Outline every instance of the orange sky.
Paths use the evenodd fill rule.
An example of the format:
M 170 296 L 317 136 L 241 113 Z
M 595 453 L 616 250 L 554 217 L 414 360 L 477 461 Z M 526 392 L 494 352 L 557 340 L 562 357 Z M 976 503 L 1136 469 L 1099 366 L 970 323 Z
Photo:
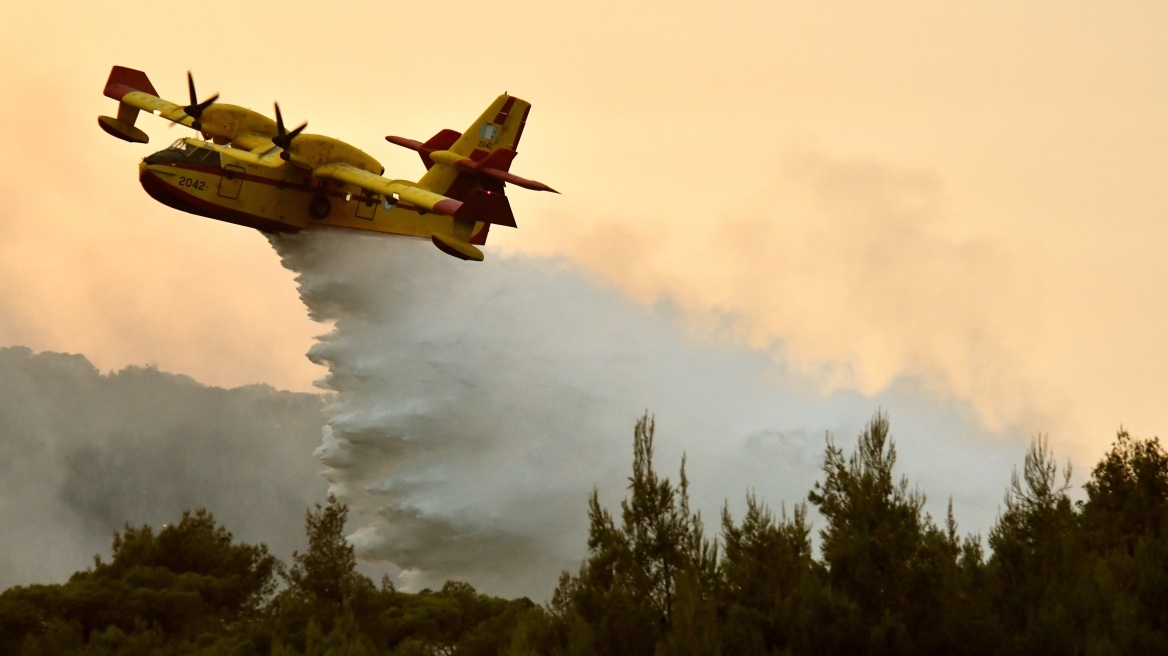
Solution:
M 151 362 L 217 385 L 260 381 L 304 391 L 321 372 L 302 357 L 321 328 L 306 319 L 291 278 L 258 233 L 173 212 L 146 197 L 135 178 L 137 160 L 185 132 L 144 120 L 151 146 L 120 143 L 98 130 L 94 116 L 116 110 L 100 92 L 111 64 L 143 68 L 163 95 L 182 101 L 185 71 L 192 68 L 202 93 L 264 111 L 278 98 L 288 119 L 363 147 L 403 178 L 421 175 L 417 156 L 382 142 L 385 133 L 424 139 L 443 127 L 461 128 L 504 89 L 535 105 L 514 171 L 550 183 L 564 195 L 513 193 L 520 231 L 493 231 L 489 257 L 517 251 L 569 258 L 646 304 L 667 296 L 691 313 L 695 332 L 773 350 L 819 385 L 875 392 L 898 376 L 920 376 L 939 396 L 968 402 L 990 426 L 1050 432 L 1055 448 L 1093 462 L 1121 422 L 1140 436 L 1168 427 L 1168 310 L 1160 297 L 1166 292 L 1168 103 L 1162 87 L 1168 71 L 1167 6 L 1147 1 L 1093 6 L 1049 1 L 976 3 L 594 2 L 575 10 L 560 3 L 389 3 L 204 2 L 195 7 L 131 1 L 106 6 L 17 0 L 0 6 L 0 120 L 0 343 L 85 353 L 101 368 Z

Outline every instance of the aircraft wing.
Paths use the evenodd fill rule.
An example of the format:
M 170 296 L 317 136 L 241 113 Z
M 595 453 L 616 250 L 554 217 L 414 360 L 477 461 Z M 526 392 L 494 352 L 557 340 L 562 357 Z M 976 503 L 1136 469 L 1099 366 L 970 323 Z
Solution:
M 285 164 L 273 150 L 270 139 L 266 139 L 267 146 L 261 141 L 257 141 L 258 145 L 252 150 L 246 150 L 221 145 L 206 141 L 198 143 L 197 147 L 212 150 L 228 156 L 234 159 L 269 168 L 279 168 Z
M 185 113 L 184 107 L 141 91 L 133 91 L 120 98 L 120 102 L 151 113 L 178 124 L 188 127 L 192 127 L 196 120 Z
M 217 102 L 220 94 L 215 94 L 201 101 L 197 100 L 192 76 L 188 72 L 188 87 L 190 94 L 190 105 L 180 105 L 161 98 L 144 72 L 120 66 L 113 66 L 104 89 L 104 95 L 119 102 L 117 117 L 99 116 L 99 123 L 106 132 L 118 138 L 131 142 L 148 143 L 149 137 L 134 125 L 140 111 L 144 111 L 200 132 L 207 138 L 218 144 L 232 143 L 242 150 L 249 150 L 259 155 L 273 148 L 272 138 L 278 134 L 279 126 L 269 118 L 246 108 Z
M 231 143 L 234 148 L 261 153 L 265 152 L 275 147 L 271 136 L 257 133 L 242 133 L 234 136 Z
M 153 114 L 187 127 L 192 127 L 196 119 L 185 112 L 183 106 L 160 98 L 145 73 L 115 65 L 104 89 L 104 95 L 119 102 Z
M 114 66 L 104 88 L 104 95 L 119 102 L 118 117 L 98 116 L 99 124 L 104 131 L 122 140 L 139 143 L 149 143 L 149 136 L 134 125 L 139 111 L 145 111 L 184 126 L 194 128 L 197 124 L 197 118 L 188 113 L 185 107 L 160 98 L 144 72 L 119 66 Z M 206 104 L 212 103 L 217 96 L 211 98 Z M 193 115 L 199 111 L 192 111 Z
M 477 221 L 516 228 L 515 218 L 505 195 L 482 190 L 472 193 L 465 202 L 447 197 L 428 190 L 410 181 L 389 179 L 343 162 L 332 162 L 313 169 L 313 175 L 349 183 L 368 191 L 405 202 L 418 209 L 454 217 L 455 221 L 470 225 Z
M 464 203 L 419 187 L 413 182 L 402 180 L 393 180 L 342 162 L 333 162 L 315 168 L 312 174 L 318 177 L 328 178 L 355 185 L 373 193 L 380 194 L 387 198 L 394 198 L 424 210 L 453 217 Z

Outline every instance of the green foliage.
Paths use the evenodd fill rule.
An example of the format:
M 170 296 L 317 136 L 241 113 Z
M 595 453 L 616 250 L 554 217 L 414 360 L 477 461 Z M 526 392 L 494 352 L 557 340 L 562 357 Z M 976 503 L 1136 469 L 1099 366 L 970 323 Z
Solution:
M 193 513 L 185 512 L 179 524 L 167 525 L 155 536 L 148 525 L 137 529 L 126 525 L 124 533 L 114 535 L 112 562 L 108 564 L 97 561 L 94 575 L 98 580 L 123 579 L 139 587 L 158 589 L 175 586 L 197 594 L 203 602 L 208 603 L 228 620 L 238 620 L 255 614 L 276 588 L 274 576 L 278 562 L 263 545 L 232 544 L 232 534 L 216 523 L 210 513 L 202 508 Z
M 866 639 L 856 638 L 874 651 L 906 652 L 920 649 L 940 623 L 943 592 L 939 584 L 946 571 L 955 568 L 958 546 L 955 535 L 940 531 L 923 511 L 924 495 L 910 488 L 905 476 L 897 482 L 894 475 L 896 453 L 886 414 L 877 413 L 859 437 L 855 452 L 847 459 L 829 438 L 823 468 L 825 481 L 816 483 L 808 498 L 827 520 L 819 535 L 831 598 L 841 597 L 855 606 L 862 623 L 870 629 Z
M 562 632 L 567 653 L 650 654 L 663 642 L 673 623 L 680 587 L 685 581 L 689 621 L 696 621 L 698 616 L 692 605 L 707 603 L 706 596 L 716 572 L 716 549 L 704 538 L 700 515 L 691 513 L 683 458 L 678 488 L 657 474 L 652 464 L 655 423 L 647 414 L 638 421 L 634 430 L 633 471 L 629 481 L 630 496 L 621 503 L 621 524 L 618 528 L 611 514 L 601 507 L 595 490 L 589 501 L 589 556 L 577 577 L 563 576 L 551 605 L 564 628 Z
M 1096 650 L 1123 653 L 1168 653 L 1168 459 L 1157 438 L 1137 442 L 1121 429 L 1111 450 L 1094 469 L 1086 485 L 1087 499 L 1080 504 L 1080 564 L 1092 574 L 1082 579 L 1076 598 L 1082 600 L 1075 606 L 1086 637 Z
M 275 647 L 283 653 L 312 655 L 317 654 L 498 654 L 513 644 L 516 627 L 532 621 L 526 616 L 535 608 L 529 600 L 506 601 L 479 594 L 469 584 L 449 580 L 439 592 L 425 590 L 416 594 L 399 593 L 387 578 L 377 590 L 367 578 L 356 571 L 356 559 L 352 546 L 345 538 L 344 530 L 348 508 L 330 495 L 327 504 L 307 513 L 306 528 L 309 545 L 308 552 L 293 554 L 294 565 L 284 575 L 288 587 L 271 603 L 271 624 L 275 633 Z M 528 636 L 538 637 L 529 627 Z
M 746 513 L 740 526 L 735 526 L 728 507 L 723 510 L 722 521 L 723 558 L 720 563 L 720 614 L 724 618 L 721 647 L 726 654 L 768 654 L 784 647 L 809 646 L 792 629 L 797 626 L 824 574 L 823 568 L 814 562 L 805 504 L 796 505 L 792 519 L 788 517 L 784 507 L 778 524 L 768 509 L 752 494 L 748 494 Z
M 295 552 L 293 557 L 294 564 L 285 577 L 290 593 L 301 597 L 316 606 L 334 613 L 338 612 L 354 599 L 365 582 L 363 577 L 356 572 L 356 558 L 352 545 L 346 540 L 344 532 L 348 509 L 330 494 L 326 507 L 316 503 L 316 512 L 307 512 L 306 521 L 309 549 L 306 553 Z
M 271 604 L 272 626 L 278 644 L 308 653 L 313 653 L 336 642 L 337 627 L 357 622 L 356 617 L 367 617 L 375 593 L 372 583 L 356 571 L 356 557 L 352 546 L 345 538 L 345 525 L 349 508 L 330 495 L 325 506 L 318 504 L 306 514 L 307 552 L 294 552 L 292 568 L 280 572 L 286 587 Z
M 894 472 L 896 452 L 886 415 L 876 413 L 848 455 L 828 440 L 822 474 L 807 498 L 823 518 L 817 559 L 805 502 L 775 514 L 751 493 L 740 523 L 723 509 L 719 549 L 705 536 L 701 517 L 690 509 L 684 457 L 677 486 L 653 470 L 654 421 L 646 414 L 633 434 L 633 468 L 618 520 L 601 505 L 595 489 L 588 501 L 588 556 L 576 576 L 564 572 L 548 606 L 481 595 L 466 583 L 450 581 L 437 591 L 399 592 L 387 578 L 378 588 L 356 570 L 355 553 L 343 534 L 348 508 L 333 498 L 306 513 L 307 546 L 287 570 L 261 546 L 239 544 L 202 509 L 160 529 L 128 526 L 114 537 L 112 557 L 62 584 L 16 587 L 0 593 L 0 654 L 221 654 L 225 655 L 500 654 L 642 655 L 897 654 L 1168 653 L 1168 457 L 1157 439 L 1135 440 L 1124 430 L 1086 483 L 1086 500 L 1070 503 L 1070 467 L 1059 468 L 1044 436 L 1035 438 L 1006 493 L 1004 509 L 989 534 L 988 558 L 979 536 L 960 537 L 951 504 L 942 527 L 923 511 L 924 497 Z M 277 573 L 286 585 L 276 593 Z
M 165 645 L 197 639 L 202 634 L 233 635 L 246 632 L 248 624 L 256 619 L 274 587 L 273 576 L 277 563 L 263 545 L 232 544 L 232 536 L 204 510 L 184 513 L 180 523 L 166 526 L 157 534 L 149 527 L 129 527 L 114 536 L 112 561 L 107 564 L 96 558 L 94 569 L 76 574 L 65 585 L 13 588 L 0 596 L 0 619 L 4 626 L 3 653 L 50 651 L 67 652 L 84 644 L 86 653 L 127 652 L 157 653 Z
M 471 585 L 449 580 L 438 592 L 426 590 L 416 594 L 393 593 L 392 604 L 383 612 L 382 643 L 402 653 L 498 654 L 507 649 L 529 648 L 540 640 L 532 623 L 542 618 L 542 612 L 526 599 L 507 601 L 477 593 Z M 521 625 L 526 635 L 518 639 L 514 636 Z
M 1022 476 L 1015 471 L 1005 498 L 1005 510 L 990 533 L 989 543 L 993 553 L 990 568 L 994 589 L 992 595 L 999 616 L 1010 639 L 1012 651 L 1029 652 L 1065 651 L 1072 648 L 1072 632 L 1079 628 L 1070 626 L 1068 602 L 1072 601 L 1071 584 L 1078 569 L 1073 561 L 1076 520 L 1074 508 L 1067 495 L 1071 473 L 1069 465 L 1064 467 L 1061 474 L 1045 437 L 1040 435 L 1032 443 L 1025 457 Z
M 1081 507 L 1083 524 L 1094 549 L 1123 548 L 1132 554 L 1139 542 L 1162 537 L 1168 517 L 1168 458 L 1157 438 L 1143 441 L 1134 441 L 1126 430 L 1120 430 L 1111 450 L 1092 472 L 1092 477 L 1084 486 L 1088 497 Z

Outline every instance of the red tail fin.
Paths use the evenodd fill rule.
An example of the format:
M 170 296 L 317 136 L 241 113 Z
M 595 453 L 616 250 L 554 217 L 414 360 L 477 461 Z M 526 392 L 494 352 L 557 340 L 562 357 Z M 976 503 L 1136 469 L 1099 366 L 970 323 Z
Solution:
M 112 99 L 120 101 L 126 94 L 135 91 L 141 91 L 157 97 L 159 95 L 144 72 L 138 70 L 120 66 L 113 66 L 104 89 L 104 95 Z
M 480 190 L 473 193 L 469 197 L 454 214 L 455 220 L 481 222 L 500 225 L 510 227 L 517 227 L 509 201 L 505 195 L 484 190 Z

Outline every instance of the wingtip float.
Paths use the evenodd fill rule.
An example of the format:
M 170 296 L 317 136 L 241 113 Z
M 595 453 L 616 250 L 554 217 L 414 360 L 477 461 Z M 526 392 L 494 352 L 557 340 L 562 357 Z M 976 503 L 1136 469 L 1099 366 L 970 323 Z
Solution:
M 218 102 L 218 94 L 199 100 L 192 76 L 188 73 L 189 104 L 181 105 L 160 98 L 144 72 L 114 65 L 103 94 L 119 103 L 117 117 L 98 116 L 98 124 L 108 134 L 131 143 L 148 143 L 150 137 L 134 125 L 141 110 L 200 132 L 204 139 L 184 138 L 141 160 L 138 178 L 146 192 L 161 203 L 185 212 L 275 233 L 290 232 L 326 226 L 428 238 L 443 252 L 463 260 L 480 261 L 490 225 L 517 227 L 505 190 L 505 184 L 556 193 L 550 186 L 509 172 L 531 105 L 506 93 L 498 97 L 466 131 L 442 130 L 426 142 L 389 136 L 388 142 L 419 152 L 427 171 L 418 182 L 386 178 L 380 162 L 352 145 L 326 136 L 302 133 L 308 123 L 287 130 L 279 106 L 275 106 L 276 120 L 245 108 Z

